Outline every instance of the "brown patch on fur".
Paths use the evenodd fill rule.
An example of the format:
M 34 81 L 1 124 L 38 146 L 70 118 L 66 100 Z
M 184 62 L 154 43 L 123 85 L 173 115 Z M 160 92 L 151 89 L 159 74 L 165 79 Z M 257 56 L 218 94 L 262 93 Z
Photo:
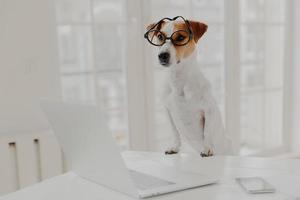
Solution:
M 183 46 L 175 46 L 176 52 L 176 57 L 179 62 L 182 58 L 185 58 L 192 54 L 192 53 L 195 49 L 195 45 L 196 47 L 195 43 L 191 42 L 189 42 L 189 43 Z
M 189 21 L 190 25 L 190 28 L 193 34 L 193 39 L 188 42 L 189 43 L 183 46 L 174 46 L 176 50 L 176 55 L 177 61 L 179 61 L 183 58 L 190 56 L 195 49 L 196 48 L 196 44 L 198 41 L 206 31 L 207 29 L 207 25 L 203 23 L 194 21 Z M 174 28 L 173 32 L 180 30 L 184 30 L 188 31 L 188 30 L 185 23 L 183 22 L 178 22 L 174 24 Z
M 200 111 L 200 128 L 201 126 L 204 133 L 205 121 L 205 115 L 204 111 Z
M 194 40 L 190 40 L 187 45 L 181 46 L 174 46 L 176 50 L 176 57 L 178 61 L 182 59 L 183 58 L 185 58 L 192 54 L 193 51 L 195 50 L 196 44 Z M 174 32 L 180 30 L 184 30 L 188 31 L 188 30 L 185 23 L 183 22 L 178 22 L 174 24 Z

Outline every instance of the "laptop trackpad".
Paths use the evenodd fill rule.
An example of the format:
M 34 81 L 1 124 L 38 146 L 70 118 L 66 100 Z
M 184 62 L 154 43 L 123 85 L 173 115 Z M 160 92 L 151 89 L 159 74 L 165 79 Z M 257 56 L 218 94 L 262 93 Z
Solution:
M 129 170 L 130 176 L 131 176 L 133 181 L 139 190 L 146 190 L 160 187 L 174 184 L 176 183 L 171 182 L 158 178 L 133 170 Z

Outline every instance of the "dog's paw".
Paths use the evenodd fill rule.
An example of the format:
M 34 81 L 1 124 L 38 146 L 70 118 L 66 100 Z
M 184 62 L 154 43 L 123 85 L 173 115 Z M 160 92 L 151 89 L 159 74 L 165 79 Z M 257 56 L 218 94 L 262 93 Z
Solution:
M 179 150 L 178 148 L 170 148 L 166 150 L 165 153 L 166 155 L 171 154 L 176 154 L 180 151 Z
M 168 155 L 173 154 L 177 154 L 178 152 L 177 151 L 169 150 L 164 152 L 166 153 L 164 154 Z
M 204 151 L 203 151 L 200 153 L 201 157 L 209 157 L 214 155 L 213 150 L 209 148 L 205 148 Z

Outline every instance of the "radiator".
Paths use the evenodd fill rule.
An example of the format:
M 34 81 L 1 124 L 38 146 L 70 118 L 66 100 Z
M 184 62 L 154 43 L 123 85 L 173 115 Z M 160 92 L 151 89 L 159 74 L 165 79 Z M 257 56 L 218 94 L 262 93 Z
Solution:
M 60 174 L 63 172 L 63 166 L 61 150 L 53 134 L 49 131 L 41 131 L 37 133 L 11 134 L 0 134 L 0 196 L 7 193 L 12 192 L 40 181 Z

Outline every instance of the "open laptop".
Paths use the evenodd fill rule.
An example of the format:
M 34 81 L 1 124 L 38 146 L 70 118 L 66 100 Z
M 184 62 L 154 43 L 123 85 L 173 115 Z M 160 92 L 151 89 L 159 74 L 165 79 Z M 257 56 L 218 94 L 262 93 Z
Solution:
M 41 103 L 42 110 L 44 111 L 61 146 L 71 170 L 80 176 L 96 183 L 137 198 L 143 198 L 155 196 L 172 192 L 179 191 L 215 183 L 217 182 L 217 178 L 211 177 L 197 173 L 183 172 L 171 167 L 165 166 L 155 162 L 140 163 L 136 165 L 126 166 L 122 158 L 119 150 L 108 129 L 104 115 L 100 108 L 95 106 L 71 104 L 65 103 L 58 101 L 46 100 L 42 100 Z

